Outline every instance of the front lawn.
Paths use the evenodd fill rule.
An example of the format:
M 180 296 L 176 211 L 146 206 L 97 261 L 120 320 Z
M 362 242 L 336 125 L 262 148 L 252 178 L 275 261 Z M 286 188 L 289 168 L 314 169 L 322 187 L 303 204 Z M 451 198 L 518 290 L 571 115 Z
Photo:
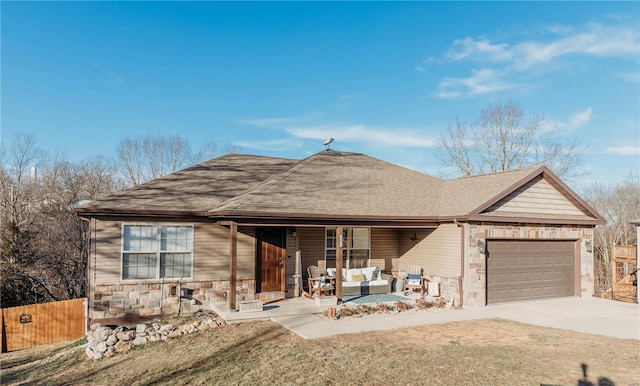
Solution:
M 86 358 L 83 348 L 67 344 L 50 345 L 1 355 L 1 384 L 58 385 L 78 384 L 105 385 L 203 385 L 222 384 L 399 385 L 574 385 L 583 379 L 582 364 L 586 365 L 587 379 L 595 384 L 606 379 L 617 385 L 640 384 L 640 342 L 539 327 L 499 319 L 458 322 L 376 332 L 361 333 L 307 341 L 272 322 L 264 321 L 228 325 L 211 330 L 137 348 L 128 352 L 99 360 Z

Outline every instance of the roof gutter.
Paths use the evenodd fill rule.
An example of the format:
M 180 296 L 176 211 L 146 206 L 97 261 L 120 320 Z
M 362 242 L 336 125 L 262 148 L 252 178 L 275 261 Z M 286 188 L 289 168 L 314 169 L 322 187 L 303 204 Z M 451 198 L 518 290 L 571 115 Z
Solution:
M 460 274 L 458 278 L 459 298 L 460 298 L 459 303 L 461 307 L 464 303 L 463 304 L 464 297 L 463 284 L 465 265 L 465 244 L 464 227 L 462 223 L 459 223 L 457 218 L 453 218 L 454 224 L 458 226 L 461 230 L 461 257 L 460 262 L 461 260 Z
M 84 208 L 81 207 L 73 209 L 77 216 L 84 217 L 107 216 L 115 216 L 126 217 L 137 216 L 160 217 L 207 217 L 207 212 L 201 211 L 191 211 L 169 210 L 142 210 L 126 209 L 122 210 L 116 209 L 102 209 Z

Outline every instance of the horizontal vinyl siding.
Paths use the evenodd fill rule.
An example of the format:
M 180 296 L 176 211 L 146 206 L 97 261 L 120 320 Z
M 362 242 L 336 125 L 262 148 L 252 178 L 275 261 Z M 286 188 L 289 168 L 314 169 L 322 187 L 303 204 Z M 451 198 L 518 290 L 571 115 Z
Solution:
M 256 251 L 255 228 L 251 227 L 238 227 L 237 265 L 237 279 L 248 279 L 255 278 L 255 271 L 256 261 L 255 257 Z
M 230 268 L 230 229 L 213 223 L 198 223 L 195 228 L 194 274 L 194 280 L 228 280 Z M 253 228 L 246 228 L 238 227 L 238 234 L 237 257 L 237 278 L 242 279 L 253 278 L 255 269 L 254 257 L 255 245 L 254 233 Z
M 375 266 L 383 270 L 390 270 L 393 268 L 392 261 L 398 258 L 399 244 L 399 231 L 395 229 L 383 228 L 371 228 L 371 245 L 370 258 L 371 256 L 370 266 Z
M 586 219 L 590 218 L 550 183 L 542 177 L 539 177 L 521 187 L 483 212 L 485 214 L 499 215 L 505 213 L 509 215 L 518 214 L 544 214 L 561 215 L 582 216 Z
M 229 230 L 216 224 L 196 224 L 194 232 L 195 234 L 194 257 L 194 279 L 197 280 L 228 278 L 229 272 Z
M 194 257 L 193 280 L 229 280 L 229 229 L 212 223 L 194 223 Z M 93 269 L 95 273 L 95 284 L 107 284 L 121 281 L 122 221 L 102 221 L 96 220 L 95 243 L 95 265 Z M 238 279 L 254 278 L 255 266 L 254 254 L 255 250 L 254 228 L 239 228 L 238 235 L 238 250 L 237 271 Z M 124 223 L 152 223 L 141 218 L 134 221 L 125 219 Z M 171 223 L 176 221 L 165 221 L 157 224 Z
M 299 242 L 299 248 L 301 252 L 301 262 L 303 274 L 305 274 L 308 266 L 311 265 L 316 265 L 324 269 L 325 263 L 324 264 L 325 238 L 325 229 L 321 227 L 303 228 L 299 227 L 297 230 L 297 235 Z
M 418 230 L 414 231 L 406 230 L 402 231 L 400 237 L 400 251 L 401 255 L 399 259 L 397 268 L 402 269 L 407 265 L 417 265 L 423 268 L 425 274 L 449 277 L 459 276 L 461 269 L 461 231 L 456 224 L 443 224 L 433 231 Z M 413 241 L 414 233 L 416 241 Z
M 121 253 L 122 245 L 121 241 L 122 223 L 119 221 L 102 221 L 96 220 L 95 241 L 95 265 L 94 269 L 95 275 L 95 284 L 102 284 L 118 282 L 121 280 Z

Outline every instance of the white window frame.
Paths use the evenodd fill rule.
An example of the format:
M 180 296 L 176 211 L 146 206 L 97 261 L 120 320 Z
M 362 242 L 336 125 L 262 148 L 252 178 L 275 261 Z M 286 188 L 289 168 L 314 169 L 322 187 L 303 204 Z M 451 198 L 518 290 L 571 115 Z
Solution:
M 195 239 L 195 225 L 192 223 L 160 223 L 138 222 L 132 222 L 130 223 L 122 223 L 121 232 L 120 272 L 121 281 L 147 281 L 165 279 L 170 280 L 193 279 L 194 261 Z M 125 250 L 125 228 L 134 226 L 151 226 L 156 228 L 155 248 L 147 251 Z M 124 278 L 125 269 L 124 266 L 125 254 L 133 255 L 138 254 L 150 254 L 155 255 L 154 277 L 150 278 Z M 188 243 L 192 249 L 189 250 L 162 250 L 162 230 L 167 227 L 187 227 L 191 228 L 191 234 Z M 163 254 L 190 254 L 190 259 L 189 276 L 174 277 L 161 275 L 162 270 L 161 261 Z
M 351 259 L 352 251 L 359 250 L 367 250 L 367 255 L 366 266 L 369 267 L 371 262 L 371 228 L 367 227 L 344 227 L 342 232 L 346 232 L 346 240 L 342 241 L 347 244 L 343 249 L 343 260 L 345 261 L 344 268 L 349 269 L 351 264 Z M 327 262 L 337 260 L 334 258 L 327 259 L 328 251 L 335 251 L 332 255 L 337 256 L 337 244 L 338 242 L 337 227 L 326 227 L 324 234 L 324 250 L 325 266 L 328 267 Z M 353 231 L 356 229 L 366 229 L 368 234 L 366 249 L 361 245 L 356 248 L 354 245 Z M 334 236 L 330 237 L 328 232 L 333 231 Z M 332 246 L 328 246 L 330 241 L 331 241 Z

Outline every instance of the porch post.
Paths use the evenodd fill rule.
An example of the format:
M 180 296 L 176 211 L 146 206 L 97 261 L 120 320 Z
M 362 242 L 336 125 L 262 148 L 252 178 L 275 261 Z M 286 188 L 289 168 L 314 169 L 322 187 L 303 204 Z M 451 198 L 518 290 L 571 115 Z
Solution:
M 228 296 L 228 306 L 230 311 L 236 310 L 236 294 L 237 290 L 236 286 L 237 266 L 237 222 L 231 222 L 230 225 L 230 286 Z
M 336 232 L 336 274 L 335 291 L 337 299 L 340 301 L 342 300 L 342 281 L 343 249 L 342 242 L 343 227 L 338 225 Z

